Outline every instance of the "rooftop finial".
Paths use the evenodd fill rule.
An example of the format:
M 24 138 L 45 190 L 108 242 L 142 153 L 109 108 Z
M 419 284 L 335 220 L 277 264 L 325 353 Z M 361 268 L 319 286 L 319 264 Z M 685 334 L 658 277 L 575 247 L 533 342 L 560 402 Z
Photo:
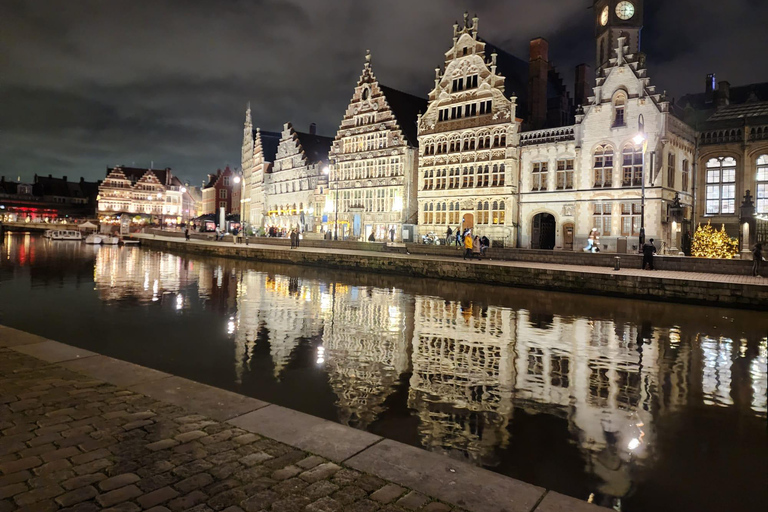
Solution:
M 473 33 L 473 35 L 476 39 L 477 36 L 478 26 L 479 19 L 476 13 L 472 19 L 473 23 L 472 29 Z
M 464 19 L 464 26 L 465 28 L 469 28 L 468 23 L 468 19 L 469 15 L 467 11 L 465 11 L 463 15 Z
M 366 59 L 366 64 L 370 64 L 371 62 L 371 53 L 369 49 L 367 49 L 366 52 L 365 61 Z

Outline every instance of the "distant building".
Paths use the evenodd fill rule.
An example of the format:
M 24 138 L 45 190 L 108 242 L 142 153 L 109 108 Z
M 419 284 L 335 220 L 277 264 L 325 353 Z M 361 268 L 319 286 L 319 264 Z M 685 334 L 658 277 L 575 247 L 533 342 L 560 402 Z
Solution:
M 331 162 L 330 182 L 332 189 L 325 212 L 327 217 L 326 227 L 333 230 L 336 221 L 335 210 L 338 202 L 339 236 L 367 239 L 372 232 L 376 240 L 381 241 L 390 238 L 390 231 L 394 229 L 396 240 L 401 239 L 402 225 L 417 222 L 418 146 L 416 122 L 419 114 L 426 111 L 427 100 L 382 85 L 375 76 L 371 64 L 371 56 L 368 52 L 364 67 L 339 128 L 330 154 Z
M 25 221 L 44 222 L 71 219 L 75 220 L 96 217 L 97 194 L 100 182 L 87 182 L 81 177 L 79 182 L 69 182 L 66 176 L 59 178 L 55 178 L 50 175 L 46 177 L 35 175 L 33 183 L 25 183 L 10 181 L 6 181 L 5 177 L 0 177 L 0 220 L 11 222 L 16 221 Z
M 191 218 L 191 212 L 186 212 L 182 204 L 194 204 L 187 195 L 187 188 L 177 177 L 173 176 L 171 169 L 146 169 L 117 166 L 113 168 L 107 168 L 107 176 L 99 188 L 98 210 L 100 219 L 107 222 L 116 221 L 124 214 L 130 215 L 133 221 L 139 223 L 153 222 L 168 225 L 177 225 Z
M 249 104 L 244 125 L 244 131 L 241 166 L 243 175 L 242 219 L 251 226 L 256 228 L 265 227 L 266 211 L 264 184 L 265 175 L 270 172 L 276 156 L 277 150 L 281 137 L 281 133 L 262 131 L 258 128 L 254 129 L 251 116 L 250 104 Z
M 228 165 L 223 171 L 221 169 L 217 170 L 216 174 L 209 174 L 207 183 L 202 190 L 202 214 L 218 214 L 220 208 L 224 208 L 227 215 L 232 214 L 236 215 L 240 214 L 241 202 L 242 176 L 238 171 L 230 169 Z
M 316 211 L 314 205 L 318 202 L 316 198 L 316 189 L 326 187 L 328 176 L 322 172 L 328 164 L 328 154 L 332 141 L 330 137 L 316 135 L 314 124 L 310 126 L 310 133 L 297 132 L 290 123 L 285 123 L 274 161 L 269 172 L 264 175 L 263 187 L 267 214 L 265 221 L 266 226 L 289 229 L 298 227 L 301 232 L 307 231 L 314 232 L 319 228 L 319 217 L 322 211 Z

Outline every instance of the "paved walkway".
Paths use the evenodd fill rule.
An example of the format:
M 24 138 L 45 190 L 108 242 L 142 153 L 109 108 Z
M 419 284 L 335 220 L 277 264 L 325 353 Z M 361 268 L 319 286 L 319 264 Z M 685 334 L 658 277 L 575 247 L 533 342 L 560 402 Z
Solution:
M 0 326 L 0 511 L 98 511 L 207 512 L 211 511 L 402 512 L 598 512 L 598 507 L 438 455 L 277 406 Z
M 651 271 L 636 269 L 623 269 L 617 272 L 611 267 L 541 263 L 484 259 L 480 261 L 468 260 L 466 264 L 522 268 L 528 268 L 563 271 L 586 274 L 601 274 L 605 275 L 618 274 L 629 276 L 638 276 L 689 281 L 701 281 L 717 283 L 727 283 L 764 286 L 768 287 L 768 278 L 739 275 L 670 271 Z M 440 262 L 455 262 L 462 253 L 457 250 L 457 258 L 447 258 L 442 256 L 363 251 L 356 250 L 301 247 L 292 251 L 314 253 L 327 253 L 331 251 L 336 254 L 346 254 L 364 257 L 369 256 Z M 210 246 L 229 246 L 242 248 L 244 244 L 236 244 L 229 242 L 193 239 L 186 243 Z M 291 251 L 288 247 L 270 244 L 250 243 L 248 247 L 277 251 Z M 176 242 L 180 241 L 179 237 L 172 237 L 156 236 L 145 234 L 135 234 L 136 238 L 151 238 Z

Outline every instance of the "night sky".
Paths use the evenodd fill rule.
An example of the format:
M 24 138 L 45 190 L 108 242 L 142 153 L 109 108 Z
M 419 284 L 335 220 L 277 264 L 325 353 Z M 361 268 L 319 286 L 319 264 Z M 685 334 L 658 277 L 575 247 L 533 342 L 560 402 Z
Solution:
M 198 185 L 206 173 L 228 164 L 239 168 L 245 104 L 251 100 L 255 125 L 278 131 L 287 120 L 304 132 L 315 121 L 321 134 L 334 135 L 362 67 L 366 48 L 371 48 L 375 74 L 384 84 L 425 97 L 433 85 L 434 71 L 451 45 L 453 21 L 461 21 L 464 10 L 479 16 L 479 36 L 527 60 L 529 39 L 540 36 L 550 40 L 550 59 L 556 63 L 572 93 L 573 67 L 580 62 L 593 63 L 593 15 L 590 0 L 225 0 L 211 1 L 193 0 L 1 0 L 0 5 L 0 175 L 30 182 L 34 173 L 102 180 L 107 165 L 172 167 L 180 177 Z M 705 75 L 710 72 L 736 86 L 768 80 L 764 50 L 768 47 L 768 0 L 647 0 L 643 41 L 652 82 L 671 96 L 703 91 Z

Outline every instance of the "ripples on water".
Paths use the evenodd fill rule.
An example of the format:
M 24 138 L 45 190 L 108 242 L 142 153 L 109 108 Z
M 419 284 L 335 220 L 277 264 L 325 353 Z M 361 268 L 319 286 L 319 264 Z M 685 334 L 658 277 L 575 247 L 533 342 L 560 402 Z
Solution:
M 6 238 L 0 270 L 0 323 L 244 393 L 458 458 L 539 485 L 621 510 L 748 510 L 765 504 L 768 474 L 766 424 L 768 315 L 763 313 L 582 296 L 459 283 L 175 255 L 137 248 L 97 247 L 14 234 Z

